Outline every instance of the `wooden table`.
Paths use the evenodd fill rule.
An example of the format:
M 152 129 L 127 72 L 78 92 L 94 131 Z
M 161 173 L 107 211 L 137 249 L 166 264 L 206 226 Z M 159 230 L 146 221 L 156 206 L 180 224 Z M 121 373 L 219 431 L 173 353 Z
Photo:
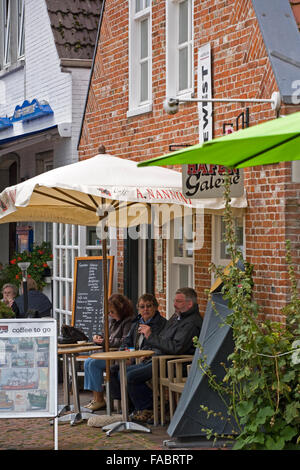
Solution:
M 90 358 L 96 359 L 112 361 L 113 360 L 119 362 L 120 374 L 121 402 L 122 408 L 122 415 L 123 421 L 122 421 L 103 427 L 103 431 L 106 431 L 107 436 L 110 436 L 112 432 L 116 431 L 127 430 L 140 431 L 147 432 L 151 432 L 150 429 L 137 423 L 131 422 L 128 421 L 128 406 L 127 385 L 126 362 L 128 359 L 145 357 L 149 357 L 153 355 L 155 351 L 147 350 L 135 350 L 133 351 L 113 351 L 98 353 L 91 354 Z
M 88 412 L 88 409 L 81 410 L 79 393 L 78 388 L 78 380 L 76 368 L 76 356 L 81 353 L 93 351 L 102 349 L 102 346 L 98 346 L 93 343 L 86 343 L 82 344 L 58 344 L 58 354 L 63 356 L 63 382 L 64 404 L 60 408 L 58 415 L 58 422 L 63 422 L 70 421 L 71 426 L 80 423 L 84 419 L 88 419 L 91 412 Z M 70 404 L 69 374 L 68 371 L 68 357 L 70 357 L 71 363 L 71 368 L 73 391 L 73 396 L 74 406 Z M 74 411 L 74 413 L 68 414 L 63 414 L 69 411 Z

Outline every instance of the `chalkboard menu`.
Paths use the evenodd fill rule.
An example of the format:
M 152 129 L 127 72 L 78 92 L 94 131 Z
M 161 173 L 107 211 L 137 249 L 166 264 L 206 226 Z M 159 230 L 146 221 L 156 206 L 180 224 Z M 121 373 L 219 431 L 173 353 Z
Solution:
M 98 257 L 79 257 L 75 258 L 74 284 L 73 299 L 72 325 L 83 331 L 91 341 L 94 334 L 104 334 L 104 299 L 103 276 L 103 257 Z M 107 256 L 108 280 L 108 295 L 111 296 L 113 273 L 113 256 Z

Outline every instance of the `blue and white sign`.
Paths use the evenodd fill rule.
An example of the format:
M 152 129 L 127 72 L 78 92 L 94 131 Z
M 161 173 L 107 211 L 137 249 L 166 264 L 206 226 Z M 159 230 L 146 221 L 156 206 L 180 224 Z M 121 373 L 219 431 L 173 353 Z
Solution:
M 0 117 L 0 131 L 3 130 L 13 127 L 13 125 L 10 118 L 6 117 L 2 117 L 1 119 Z
M 21 106 L 17 105 L 15 109 L 14 113 L 11 119 L 12 122 L 16 122 L 20 121 L 25 122 L 31 121 L 42 117 L 52 115 L 53 111 L 51 107 L 48 102 L 44 101 L 39 102 L 37 99 L 34 99 L 30 102 L 26 99 Z

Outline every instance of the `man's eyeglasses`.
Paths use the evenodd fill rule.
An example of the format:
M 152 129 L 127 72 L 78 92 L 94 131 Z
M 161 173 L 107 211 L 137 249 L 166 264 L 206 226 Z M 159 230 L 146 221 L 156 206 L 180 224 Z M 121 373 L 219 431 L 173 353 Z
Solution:
M 153 307 L 153 304 L 141 304 L 137 307 L 140 309 L 144 309 L 144 308 L 148 309 L 149 307 L 149 309 Z
M 187 299 L 182 300 L 184 299 L 175 299 L 177 298 L 173 299 L 173 302 L 176 303 L 182 303 L 180 304 L 187 302 Z

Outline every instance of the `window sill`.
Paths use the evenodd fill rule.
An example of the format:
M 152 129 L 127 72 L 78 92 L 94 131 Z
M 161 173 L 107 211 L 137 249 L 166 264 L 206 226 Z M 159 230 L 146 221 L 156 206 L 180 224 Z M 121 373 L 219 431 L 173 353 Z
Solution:
M 24 68 L 25 64 L 25 59 L 20 59 L 19 61 L 14 64 L 12 64 L 0 70 L 0 76 L 1 78 L 5 76 L 18 71 L 19 70 Z
M 180 92 L 176 94 L 176 98 L 181 99 L 190 99 L 195 98 L 194 93 L 194 91 L 192 90 L 191 90 L 184 92 Z
M 128 118 L 143 114 L 147 113 L 152 112 L 152 103 L 136 108 L 133 108 L 127 111 L 127 116 Z

